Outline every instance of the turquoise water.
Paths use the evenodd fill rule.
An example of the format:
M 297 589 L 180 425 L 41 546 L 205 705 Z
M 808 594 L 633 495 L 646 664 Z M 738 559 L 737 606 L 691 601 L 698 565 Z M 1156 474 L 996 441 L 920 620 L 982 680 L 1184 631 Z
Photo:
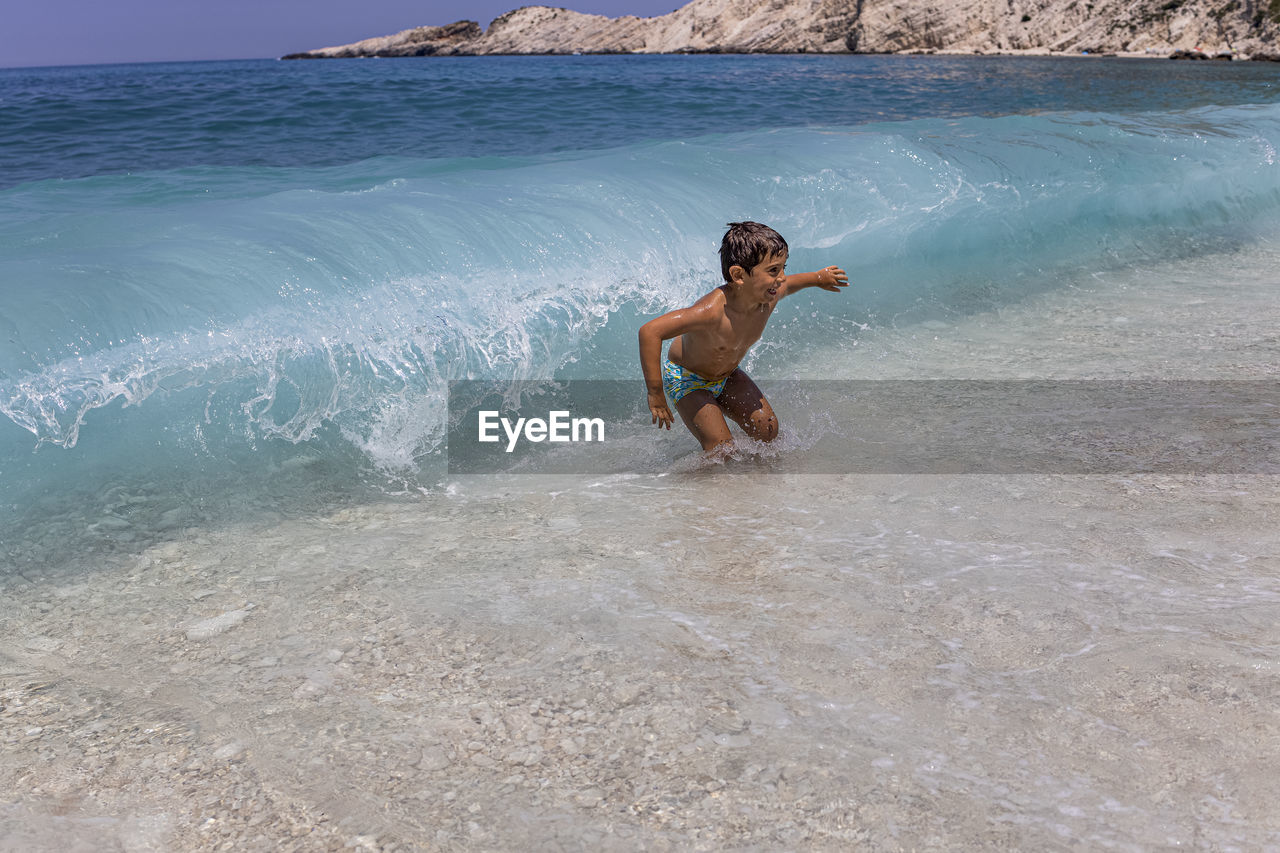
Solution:
M 346 165 L 377 157 L 404 157 L 416 160 L 572 152 L 718 133 L 816 125 L 847 126 L 873 121 L 1057 111 L 1133 112 L 1275 101 L 1276 72 L 1266 64 L 1198 65 L 1153 61 L 845 56 L 661 56 L 653 57 L 539 57 L 324 63 L 252 61 L 0 70 L 0 184 L 203 166 L 304 167 Z
M 852 298 L 784 311 L 786 355 L 763 348 L 752 367 L 786 377 L 817 341 L 1011 305 L 1087 269 L 1118 269 L 1270 240 L 1280 213 L 1280 119 L 1274 67 L 1250 63 L 1203 66 L 1155 61 L 902 57 L 567 57 L 324 63 L 235 62 L 0 71 L 0 503 L 18 512 L 32 495 L 153 469 L 166 478 L 253 473 L 266 461 L 320 460 L 340 482 L 376 489 L 431 487 L 439 477 L 447 383 L 451 378 L 635 378 L 634 332 L 644 317 L 688 302 L 715 283 L 715 249 L 725 221 L 750 217 L 774 224 L 792 244 L 792 270 L 840 263 L 857 283 Z
M 576 849 L 1277 849 L 1275 696 L 1280 694 L 1280 581 L 1274 415 L 1280 251 L 1280 116 L 1273 64 L 1074 59 L 700 56 L 226 63 L 0 71 L 0 744 L 0 849 Z M 810 290 L 784 301 L 744 365 L 767 392 L 783 424 L 780 441 L 712 466 L 680 428 L 656 435 L 645 412 L 634 341 L 643 319 L 691 301 L 718 282 L 717 246 L 728 220 L 766 220 L 790 240 L 792 271 L 840 263 L 854 283 L 840 295 Z M 455 379 L 520 379 L 623 379 L 635 385 L 635 427 L 611 425 L 589 475 L 449 474 L 446 399 Z M 1016 438 L 1085 451 L 1113 465 L 961 473 L 952 450 L 986 453 L 973 408 Z M 1084 391 L 1053 409 L 1022 408 L 1027 379 Z M 1200 387 L 1153 409 L 1127 388 L 1152 390 Z M 1256 398 L 1222 402 L 1233 384 L 1263 389 Z M 1134 450 L 1157 460 L 1156 470 L 1125 467 Z M 854 471 L 853 452 L 891 464 Z M 901 401 L 865 393 L 899 381 Z

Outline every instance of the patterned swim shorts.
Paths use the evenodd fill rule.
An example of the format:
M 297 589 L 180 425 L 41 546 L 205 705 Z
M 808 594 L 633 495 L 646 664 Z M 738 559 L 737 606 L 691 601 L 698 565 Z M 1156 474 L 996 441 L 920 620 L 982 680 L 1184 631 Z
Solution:
M 714 396 L 719 396 L 727 381 L 728 377 L 717 380 L 708 380 L 664 357 L 662 367 L 663 388 L 666 395 L 673 403 L 677 403 L 685 396 L 695 390 L 707 390 Z

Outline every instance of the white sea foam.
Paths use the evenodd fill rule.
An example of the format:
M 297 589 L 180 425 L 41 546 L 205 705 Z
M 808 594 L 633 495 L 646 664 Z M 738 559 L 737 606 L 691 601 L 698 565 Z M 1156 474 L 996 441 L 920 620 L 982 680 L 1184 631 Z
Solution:
M 449 378 L 613 377 L 634 373 L 634 330 L 643 316 L 689 302 L 716 282 L 714 244 L 724 218 L 746 214 L 775 223 L 792 241 L 792 269 L 841 262 L 855 277 L 850 298 L 823 302 L 815 323 L 790 323 L 805 340 L 914 320 L 995 310 L 1098 270 L 1107 274 L 1159 251 L 1187 258 L 1269 233 L 1280 187 L 1268 161 L 1275 111 L 1222 109 L 1195 112 L 1196 123 L 1221 128 L 1212 135 L 1182 130 L 1188 115 L 1010 117 L 949 123 L 946 137 L 928 120 L 849 134 L 797 129 L 602 152 L 375 181 L 376 193 L 309 189 L 301 172 L 298 187 L 209 203 L 178 194 L 162 216 L 135 213 L 135 199 L 105 195 L 108 218 L 93 208 L 53 212 L 56 226 L 97 246 L 91 267 L 100 287 L 85 291 L 77 271 L 50 262 L 72 247 L 27 243 L 5 263 L 4 276 L 21 282 L 40 271 L 41 287 L 7 291 L 6 314 L 29 319 L 0 350 L 0 410 L 43 443 L 74 447 L 91 413 L 121 403 L 155 414 L 150 428 L 208 441 L 242 435 L 297 443 L 335 432 L 354 444 L 378 467 L 402 472 L 437 449 L 444 415 L 437 410 Z M 186 393 L 181 423 L 167 422 L 183 405 L 156 403 Z M 753 165 L 767 162 L 771 179 L 758 179 Z M 23 204 L 40 205 L 39 187 Z

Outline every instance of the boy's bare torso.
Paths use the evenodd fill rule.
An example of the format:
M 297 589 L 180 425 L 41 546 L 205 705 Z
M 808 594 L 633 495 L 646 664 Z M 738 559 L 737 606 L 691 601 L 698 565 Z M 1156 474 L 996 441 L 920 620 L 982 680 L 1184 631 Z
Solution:
M 687 308 L 673 310 L 642 325 L 637 336 L 652 423 L 669 429 L 674 420 L 669 401 L 706 452 L 732 447 L 733 440 L 726 423 L 726 417 L 737 423 L 749 437 L 768 442 L 778 436 L 778 421 L 762 392 L 739 366 L 751 347 L 759 340 L 779 300 L 800 289 L 815 286 L 834 292 L 847 285 L 847 276 L 839 267 L 831 266 L 815 272 L 787 275 L 785 271 L 788 250 L 780 235 L 759 223 L 731 223 L 721 247 L 723 284 Z M 668 360 L 705 381 L 701 386 L 678 374 L 668 377 L 662 366 L 662 343 L 669 340 Z M 741 254 L 745 262 L 732 261 Z
M 726 292 L 728 286 L 721 286 L 707 294 L 691 306 L 692 310 L 709 309 L 718 315 L 715 324 L 708 328 L 688 331 L 673 340 L 668 351 L 668 358 L 674 363 L 687 369 L 708 380 L 719 380 L 732 374 L 750 349 L 760 338 L 777 303 L 756 305 L 745 311 L 735 310 L 729 305 Z

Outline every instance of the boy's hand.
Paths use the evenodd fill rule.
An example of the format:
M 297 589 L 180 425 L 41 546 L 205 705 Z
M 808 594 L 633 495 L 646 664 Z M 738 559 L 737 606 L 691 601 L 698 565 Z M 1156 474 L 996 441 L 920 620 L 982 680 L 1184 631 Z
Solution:
M 674 418 L 667 404 L 665 395 L 650 393 L 648 396 L 648 403 L 652 417 L 651 423 L 657 424 L 660 429 L 664 426 L 670 431 Z
M 816 286 L 828 291 L 837 292 L 840 288 L 848 286 L 848 277 L 845 271 L 837 266 L 832 265 L 816 272 L 817 279 Z

